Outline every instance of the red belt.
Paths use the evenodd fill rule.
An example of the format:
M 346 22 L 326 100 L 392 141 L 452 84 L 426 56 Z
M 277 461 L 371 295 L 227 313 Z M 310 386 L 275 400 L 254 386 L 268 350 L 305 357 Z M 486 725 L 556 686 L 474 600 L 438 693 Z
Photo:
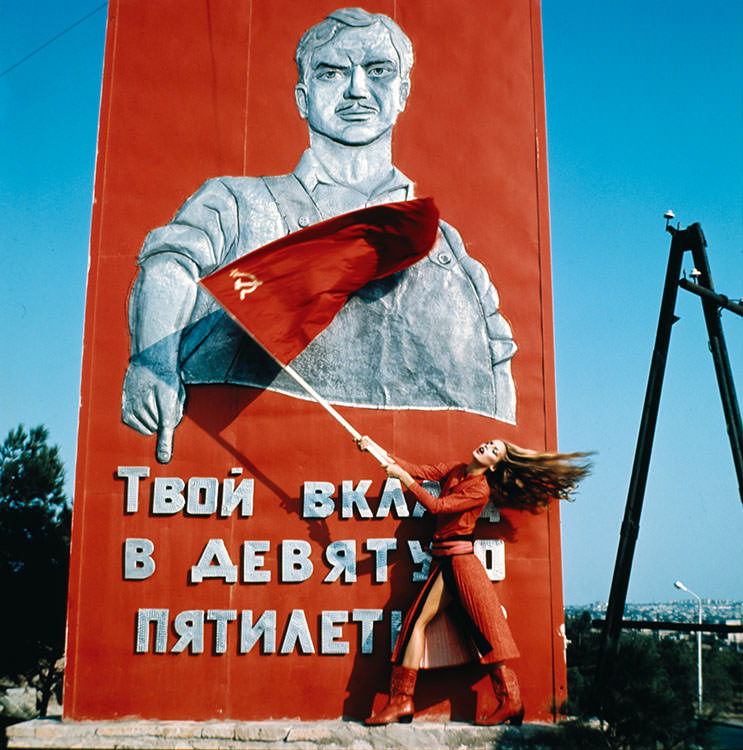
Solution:
M 457 539 L 452 540 L 433 540 L 431 547 L 431 552 L 434 557 L 442 557 L 473 553 L 473 545 L 472 541 Z

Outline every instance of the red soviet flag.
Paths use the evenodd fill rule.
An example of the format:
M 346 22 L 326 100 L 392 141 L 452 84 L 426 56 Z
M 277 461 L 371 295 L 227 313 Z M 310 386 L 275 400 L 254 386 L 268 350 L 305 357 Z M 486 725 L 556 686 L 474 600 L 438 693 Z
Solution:
M 438 211 L 432 199 L 416 200 L 375 206 L 348 213 L 303 229 L 253 251 L 201 280 L 202 284 L 240 325 L 262 346 L 282 363 L 288 364 L 332 321 L 350 295 L 372 280 L 384 277 L 411 265 L 426 255 L 433 245 L 438 227 Z

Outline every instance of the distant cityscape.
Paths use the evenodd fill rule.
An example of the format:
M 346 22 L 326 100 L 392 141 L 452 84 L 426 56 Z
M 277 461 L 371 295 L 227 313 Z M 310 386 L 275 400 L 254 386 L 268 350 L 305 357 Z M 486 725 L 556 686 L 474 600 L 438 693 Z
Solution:
M 626 603 L 624 613 L 624 619 L 633 620 L 650 620 L 676 622 L 698 622 L 698 603 L 696 599 L 686 598 L 664 602 L 640 603 Z M 713 599 L 702 599 L 702 618 L 704 623 L 718 623 L 723 624 L 730 620 L 743 620 L 743 601 L 737 601 Z M 565 605 L 566 616 L 574 616 L 579 615 L 584 611 L 588 611 L 594 619 L 602 619 L 606 616 L 607 602 L 603 601 L 598 601 L 587 604 L 579 605 Z
M 684 599 L 665 602 L 641 603 L 629 603 L 625 605 L 623 620 L 677 623 L 697 623 L 699 616 L 698 603 L 696 599 Z M 702 624 L 712 624 L 741 626 L 743 622 L 743 601 L 736 601 L 713 599 L 702 599 Z M 593 620 L 602 620 L 606 617 L 607 602 L 599 601 L 583 605 L 569 605 L 565 607 L 565 619 L 578 617 L 584 612 L 588 612 Z M 703 633 L 703 640 L 706 644 L 715 642 L 738 651 L 743 650 L 743 632 L 728 632 L 716 635 L 709 633 Z M 640 632 L 655 633 L 656 637 L 679 639 L 688 639 L 697 637 L 694 632 L 676 632 L 654 629 L 644 629 Z

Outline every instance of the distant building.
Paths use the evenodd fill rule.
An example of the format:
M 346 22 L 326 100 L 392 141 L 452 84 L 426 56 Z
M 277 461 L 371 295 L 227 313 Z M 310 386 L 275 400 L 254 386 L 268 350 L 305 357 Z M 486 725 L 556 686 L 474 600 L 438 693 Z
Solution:
M 727 633 L 727 642 L 730 647 L 733 647 L 737 650 L 743 650 L 743 632 Z M 743 624 L 742 619 L 725 619 L 725 625 L 739 625 Z

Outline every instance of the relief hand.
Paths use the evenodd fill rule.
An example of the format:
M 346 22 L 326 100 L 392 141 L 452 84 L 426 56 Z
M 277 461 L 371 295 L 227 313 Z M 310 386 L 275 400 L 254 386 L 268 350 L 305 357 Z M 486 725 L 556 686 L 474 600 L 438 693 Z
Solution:
M 172 457 L 174 429 L 182 419 L 185 399 L 185 389 L 179 376 L 175 373 L 159 374 L 149 367 L 132 361 L 128 367 L 124 383 L 122 397 L 122 421 L 140 433 L 148 435 L 157 432 L 156 458 L 161 463 L 168 463 Z

